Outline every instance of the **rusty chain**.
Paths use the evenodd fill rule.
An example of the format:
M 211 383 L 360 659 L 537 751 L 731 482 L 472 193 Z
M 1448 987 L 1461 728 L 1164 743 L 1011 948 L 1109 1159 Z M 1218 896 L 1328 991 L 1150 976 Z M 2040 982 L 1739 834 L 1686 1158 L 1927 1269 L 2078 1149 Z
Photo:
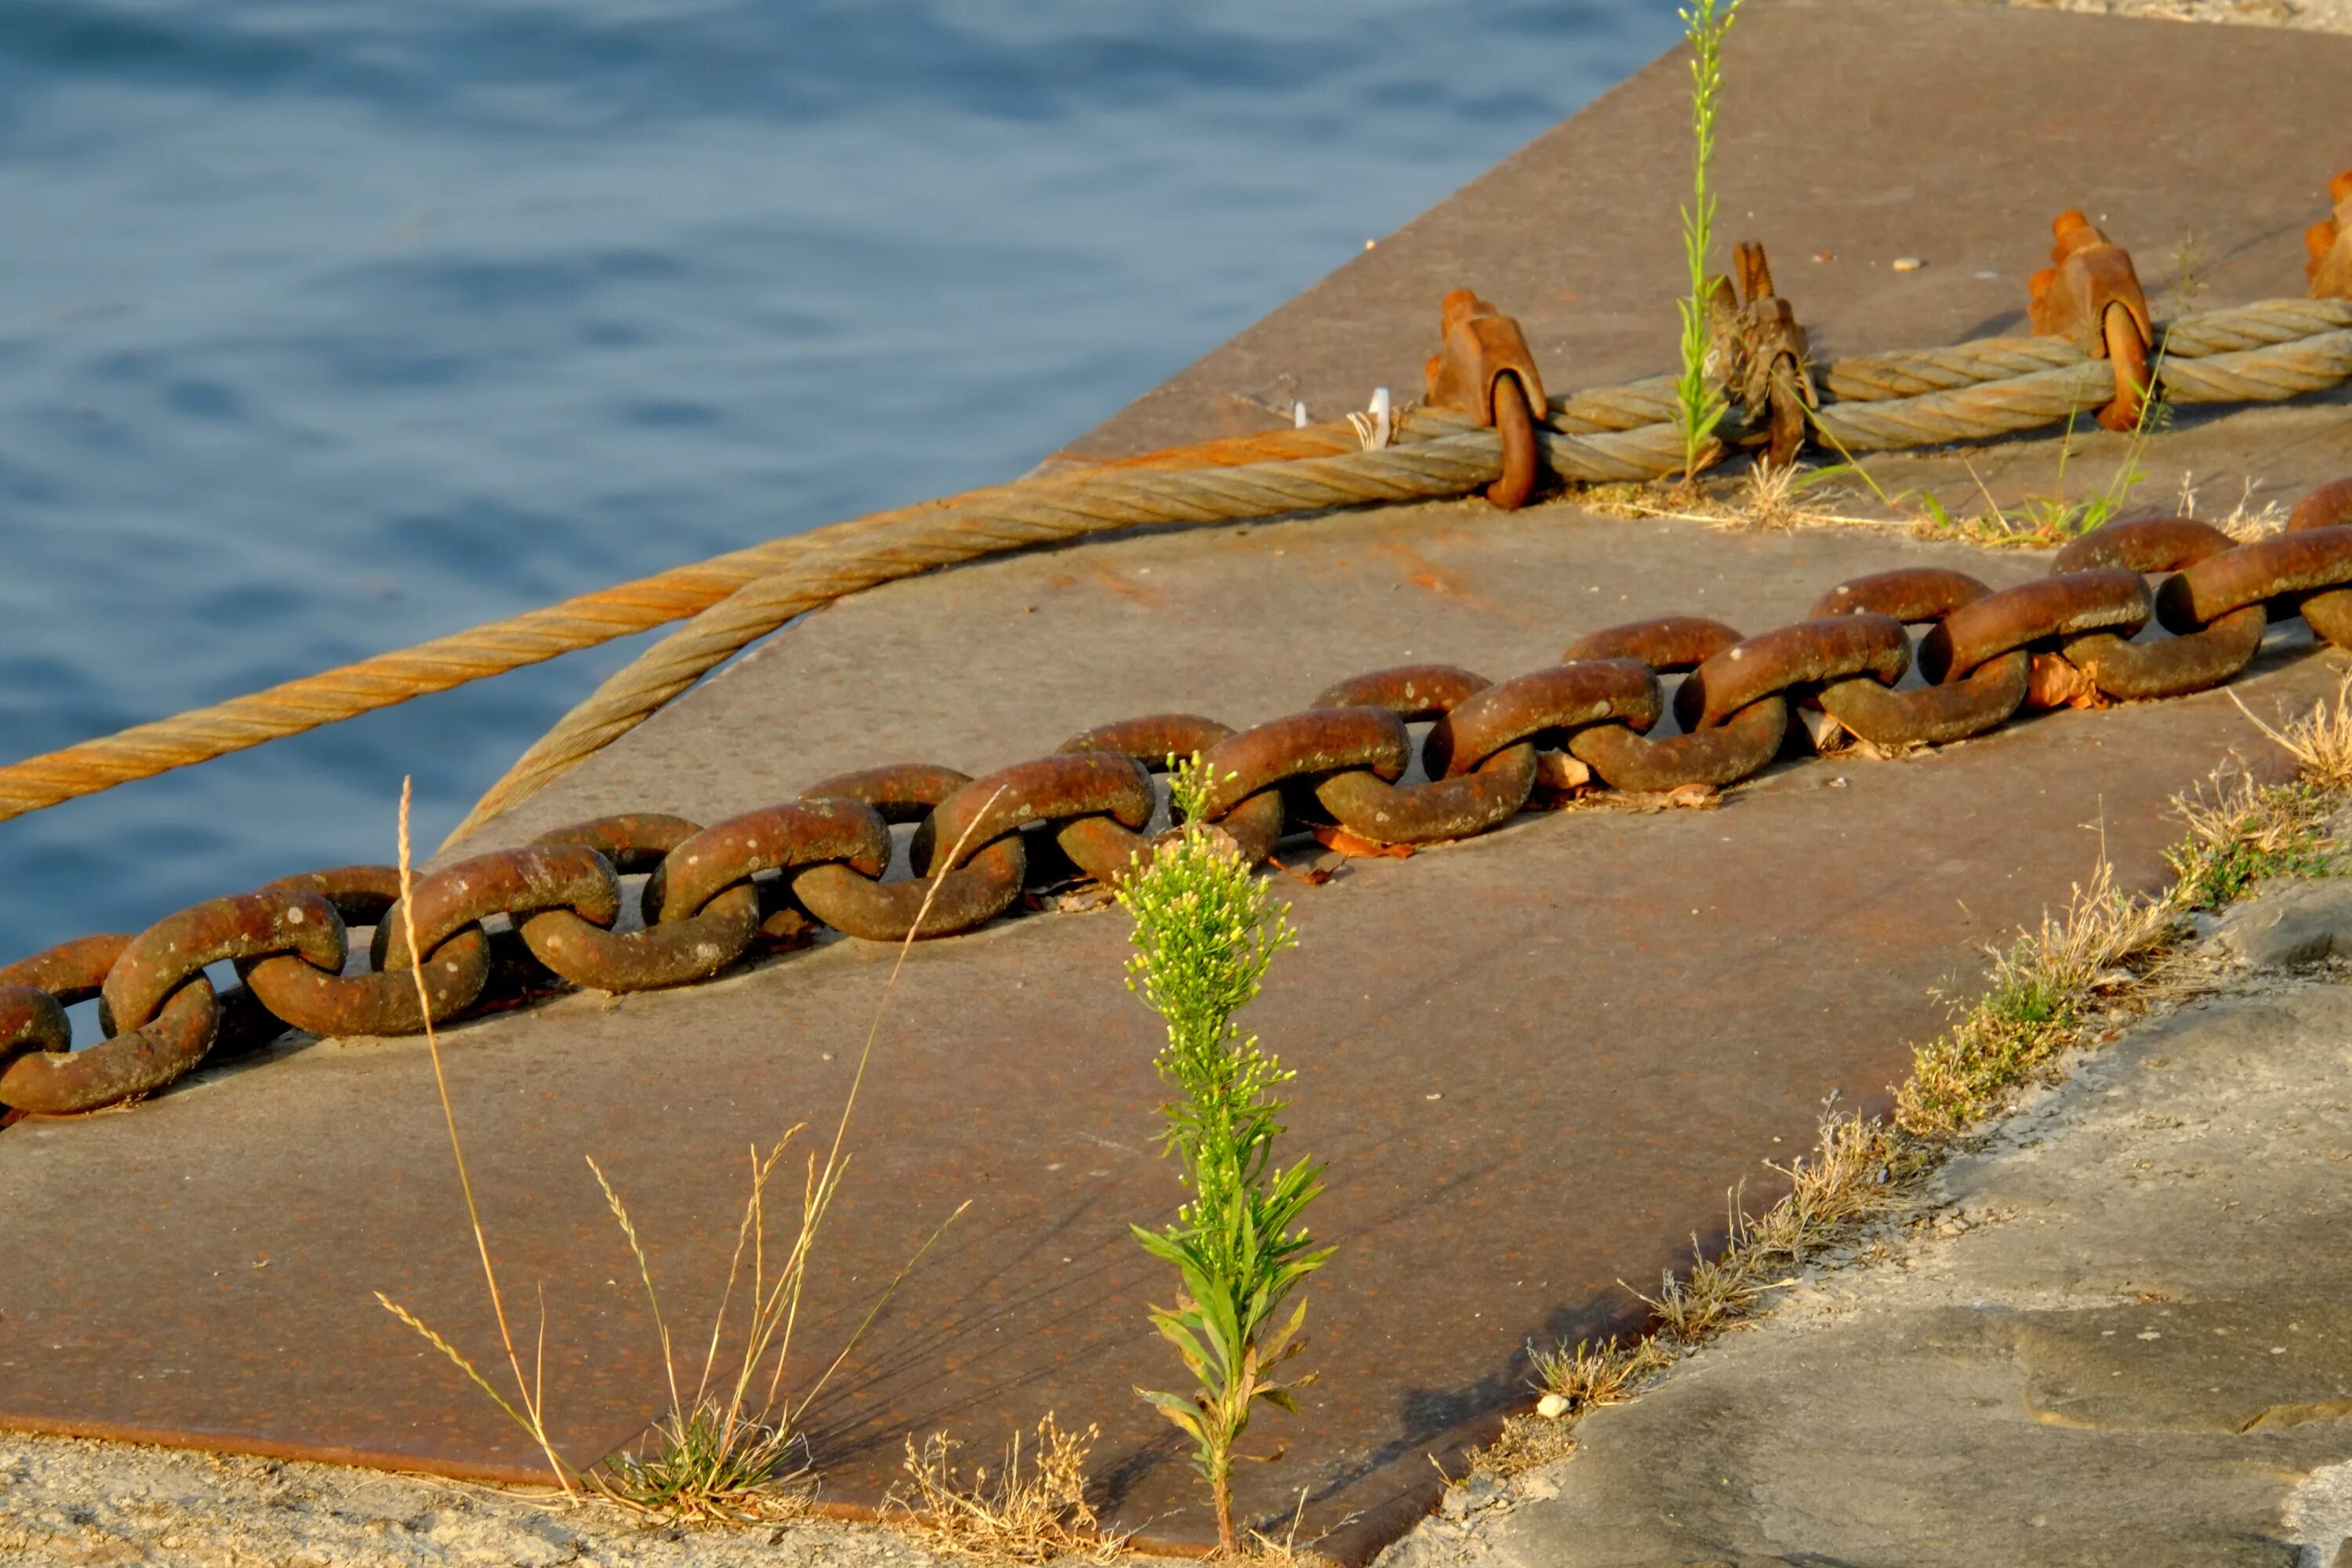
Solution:
M 2280 534 L 2243 543 L 2190 518 L 2110 523 L 2060 551 L 2050 575 L 2000 592 L 1950 568 L 1905 568 L 1836 584 L 1799 621 L 1750 637 L 1700 616 L 1657 617 L 1583 636 L 1553 664 L 1498 683 L 1453 665 L 1424 663 L 1370 672 L 1329 685 L 1305 710 L 1241 731 L 1194 714 L 1160 713 L 1087 730 L 1050 754 L 974 778 L 937 764 L 897 764 L 833 777 L 788 800 L 707 826 L 660 814 L 605 817 L 546 833 L 529 846 L 469 858 L 415 880 L 405 912 L 392 868 L 349 867 L 293 877 L 175 912 L 138 935 L 86 936 L 0 969 L 0 1103 L 8 1116 L 83 1112 L 152 1094 L 207 1059 L 283 1034 L 392 1036 L 422 1030 L 408 932 L 412 918 L 436 1024 L 572 988 L 614 993 L 685 985 L 832 932 L 877 942 L 951 935 L 995 919 L 1037 890 L 1084 879 L 1114 887 L 1150 857 L 1166 805 L 1151 777 L 1174 756 L 1200 753 L 1211 773 L 1203 811 L 1255 864 L 1292 833 L 1348 834 L 1376 847 L 1471 837 L 1569 794 L 1708 791 L 1748 778 L 1787 752 L 1818 751 L 1841 729 L 1885 754 L 1989 732 L 2025 708 L 2178 697 L 2224 683 L 2251 663 L 2270 624 L 2300 616 L 2322 642 L 2352 648 L 2352 479 L 2305 497 Z M 103 1042 L 73 1051 L 65 1006 L 98 996 Z M 226 960 L 244 983 L 217 992 L 205 969 Z M 632 924 L 622 878 L 643 875 Z M 354 959 L 349 931 L 370 925 L 373 939 Z

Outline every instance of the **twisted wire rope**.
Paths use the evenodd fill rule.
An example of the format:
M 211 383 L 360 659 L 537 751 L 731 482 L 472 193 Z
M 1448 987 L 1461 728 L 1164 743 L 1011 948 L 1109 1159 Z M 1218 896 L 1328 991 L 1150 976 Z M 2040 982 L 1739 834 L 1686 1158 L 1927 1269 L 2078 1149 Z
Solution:
M 1223 439 L 1133 458 L 1055 471 L 781 538 L 0 767 L 0 820 L 677 621 L 687 624 L 613 677 L 524 754 L 468 816 L 459 837 L 633 727 L 727 658 L 810 608 L 883 583 L 990 555 L 1138 527 L 1226 521 L 1346 506 L 1462 496 L 1500 475 L 1500 438 L 1460 415 L 1422 408 L 1401 418 L 1394 445 L 1368 451 L 1344 421 Z M 2063 339 L 2005 338 L 1842 360 L 1821 368 L 1821 426 L 1851 452 L 1990 439 L 2078 417 L 2115 395 L 2111 370 Z M 2167 395 L 2182 404 L 2279 401 L 2352 380 L 2352 300 L 2283 299 L 2183 317 L 2164 328 L 2158 374 Z M 1538 440 L 1544 463 L 1559 480 L 1583 483 L 1649 480 L 1679 470 L 1684 459 L 1671 376 L 1552 398 Z

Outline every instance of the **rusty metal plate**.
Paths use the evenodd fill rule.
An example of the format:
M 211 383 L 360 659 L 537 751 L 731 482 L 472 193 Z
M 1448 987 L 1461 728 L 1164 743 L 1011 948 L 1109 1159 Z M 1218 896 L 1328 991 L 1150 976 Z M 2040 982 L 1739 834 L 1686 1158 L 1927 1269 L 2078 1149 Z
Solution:
M 1778 768 L 1713 812 L 1530 816 L 1475 843 L 1351 866 L 1322 889 L 1289 886 L 1303 939 L 1247 1021 L 1301 1070 L 1293 1145 L 1332 1163 L 1318 1225 L 1343 1250 L 1314 1287 L 1306 1414 L 1264 1425 L 1292 1454 L 1243 1475 L 1244 1512 L 1286 1518 L 1305 1488 L 1308 1533 L 1360 1560 L 1430 1501 L 1433 1471 L 1526 1397 L 1523 1343 L 1630 1325 L 1628 1295 L 1721 1226 L 1723 1189 L 1805 1146 L 1823 1095 L 1873 1107 L 1980 967 L 1979 947 L 2061 899 L 2105 841 L 2127 879 L 2157 879 L 2166 797 L 2255 739 L 2224 695 L 2044 717 L 1925 758 Z M 1506 679 L 1549 660 L 1578 634 L 1647 615 L 1685 611 L 1754 631 L 1793 619 L 1834 583 L 1901 566 L 1945 565 L 2005 588 L 2046 564 L 1858 532 L 1756 538 L 1597 519 L 1556 505 L 1503 516 L 1479 501 L 1119 541 L 988 563 L 845 601 L 756 652 L 467 847 L 510 847 L 568 821 L 631 810 L 716 823 L 842 772 L 910 758 L 985 773 L 1115 719 L 1181 710 L 1246 727 L 1363 669 L 1442 659 Z M 0 1422 L 490 1475 L 535 1474 L 528 1446 L 372 1297 L 399 1299 L 488 1362 L 496 1350 L 421 1040 L 312 1043 L 199 1074 L 136 1111 L 0 1131 L 12 1256 L 0 1279 Z M 1156 1022 L 1119 986 L 1125 922 L 1101 912 L 1014 919 L 915 951 L 882 1035 L 804 1358 L 810 1364 L 941 1217 L 972 1201 L 819 1408 L 828 1498 L 870 1504 L 893 1478 L 901 1437 L 945 1426 L 983 1447 L 1045 1411 L 1097 1422 L 1118 1521 L 1180 1542 L 1211 1532 L 1181 1455 L 1129 1390 L 1175 1375 L 1142 1312 L 1168 1286 L 1124 1234 L 1177 1201 L 1173 1173 L 1152 1151 Z M 2166 225 L 2231 238 L 2212 280 L 2221 299 L 2290 292 L 2309 180 L 2259 148 L 2334 110 L 2352 43 L 1879 0 L 1780 0 L 1735 35 L 1722 176 L 1727 215 L 1788 256 L 1780 280 L 1832 353 L 2008 331 L 2060 170 L 2106 168 L 2112 229 L 2157 255 Z M 631 1199 L 677 1326 L 708 1321 L 753 1142 L 834 1114 L 887 973 L 888 949 L 839 942 L 702 987 L 556 1005 L 451 1030 L 446 1058 L 502 1276 L 530 1332 L 544 1286 L 553 1425 L 583 1458 L 639 1431 L 661 1397 L 650 1322 L 583 1157 L 593 1153 Z M 1300 374 L 1314 400 L 1412 384 L 1432 300 L 1467 281 L 1526 320 L 1549 376 L 1567 387 L 1659 370 L 1671 341 L 1681 68 L 1656 67 L 1116 422 L 1105 438 L 1138 447 L 1211 434 L 1257 370 Z M 2339 399 L 2182 426 L 2153 448 L 2155 503 L 2182 466 L 2288 497 L 2352 469 Z M 2333 689 L 2333 655 L 2283 661 L 2284 626 L 2237 690 L 2258 710 Z M 1810 105 L 1739 84 L 1832 79 L 1864 137 L 1820 137 Z M 2046 488 L 2050 445 L 2012 442 L 1990 457 L 1989 479 Z M 1982 284 L 1944 265 L 1995 246 L 2018 274 Z M 1924 274 L 1864 270 L 1879 252 L 1928 256 Z M 389 835 L 384 823 L 354 825 L 355 855 Z

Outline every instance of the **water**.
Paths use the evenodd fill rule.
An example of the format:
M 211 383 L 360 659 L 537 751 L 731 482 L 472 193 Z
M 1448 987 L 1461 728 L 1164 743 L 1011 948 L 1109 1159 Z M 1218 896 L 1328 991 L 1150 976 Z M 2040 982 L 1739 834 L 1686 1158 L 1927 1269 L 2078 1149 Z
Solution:
M 1672 41 L 1670 0 L 883 0 L 784 5 L 667 0 L 13 0 L 0 10 L 0 757 L 25 756 L 763 538 L 1016 474 L 1612 84 Z M 398 781 L 414 772 L 427 845 L 562 710 L 644 646 L 640 638 L 0 825 L 0 959 L 308 867 L 388 858 Z

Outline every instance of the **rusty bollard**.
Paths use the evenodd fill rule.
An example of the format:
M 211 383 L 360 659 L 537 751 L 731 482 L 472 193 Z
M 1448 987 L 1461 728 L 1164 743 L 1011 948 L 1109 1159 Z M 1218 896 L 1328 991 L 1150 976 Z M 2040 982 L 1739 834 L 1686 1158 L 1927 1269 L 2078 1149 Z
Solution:
M 2338 173 L 2329 183 L 2329 196 L 2335 206 L 2331 215 L 2307 230 L 2305 237 L 2310 258 L 2306 268 L 2311 297 L 2352 299 L 2352 169 Z
M 1534 426 L 1548 406 L 1539 376 L 1518 324 L 1468 289 L 1451 290 L 1443 300 L 1443 348 L 1425 363 L 1427 404 L 1465 414 L 1498 431 L 1503 444 L 1504 474 L 1484 492 L 1491 503 L 1504 510 L 1517 510 L 1531 496 L 1539 468 Z
M 1794 462 L 1806 437 L 1809 411 L 1818 407 L 1818 395 L 1811 376 L 1809 338 L 1790 302 L 1776 293 L 1764 246 L 1752 240 L 1735 247 L 1735 279 L 1717 278 L 1711 299 L 1716 353 L 1720 356 L 1730 395 L 1744 405 L 1751 424 L 1762 414 L 1768 429 L 1769 460 L 1778 466 Z
M 2114 366 L 2116 396 L 2095 416 L 2103 427 L 2126 433 L 2138 428 L 2149 387 L 2147 366 L 2154 340 L 2150 315 L 2128 251 L 2110 241 L 2081 211 L 2069 210 L 2053 220 L 2053 268 L 2036 272 L 2029 281 L 2029 315 L 2036 334 L 2070 338 L 2093 357 L 2108 359 Z

